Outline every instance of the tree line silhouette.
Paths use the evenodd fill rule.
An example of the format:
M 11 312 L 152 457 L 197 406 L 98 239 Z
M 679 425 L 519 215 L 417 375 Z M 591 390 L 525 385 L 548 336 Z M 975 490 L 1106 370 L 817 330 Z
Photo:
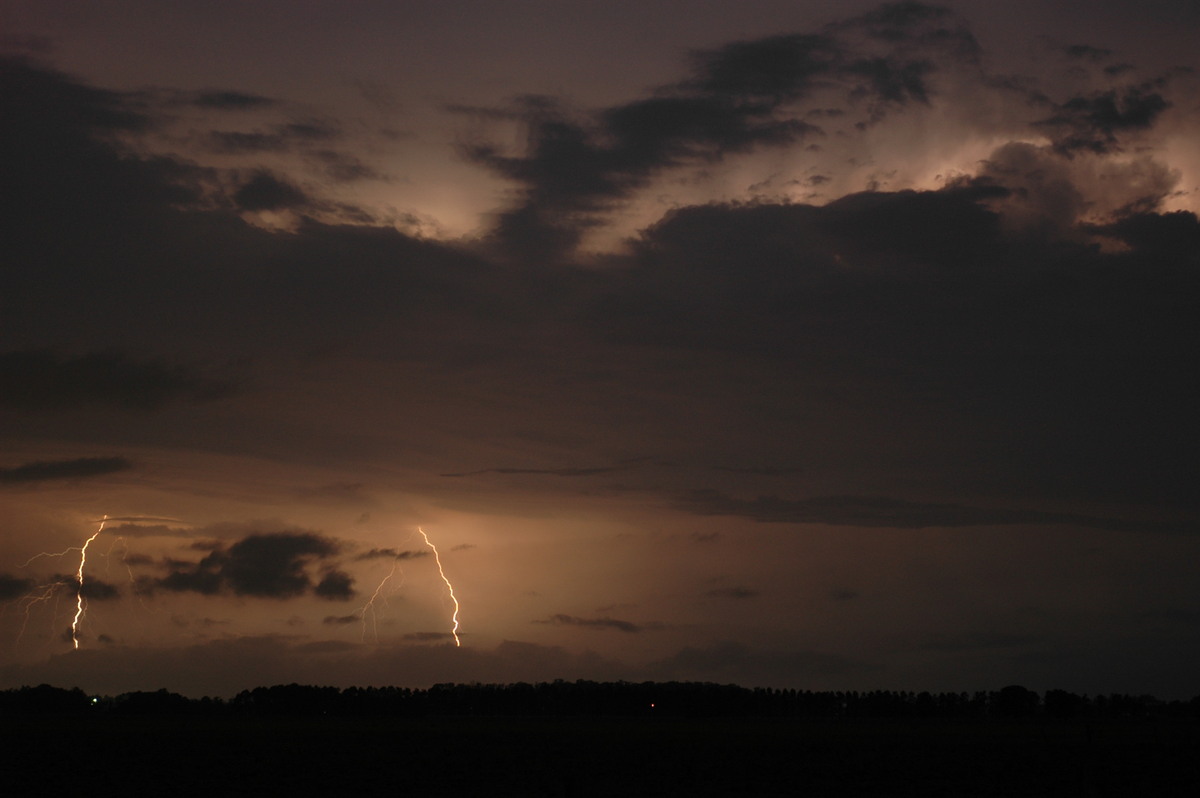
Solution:
M 0 691 L 0 716 L 29 713 L 154 715 L 181 714 L 245 715 L 545 716 L 789 717 L 836 718 L 1093 718 L 1097 719 L 1200 718 L 1200 699 L 1162 701 L 1150 695 L 1115 694 L 1088 696 L 1053 688 L 1041 694 L 1014 684 L 995 691 L 960 692 L 866 691 L 818 691 L 745 687 L 699 682 L 606 682 L 557 680 L 552 682 L 499 684 L 436 684 L 427 689 L 395 687 L 336 687 L 293 684 L 257 687 L 226 699 L 206 697 L 194 699 L 162 689 L 101 696 L 44 684 Z

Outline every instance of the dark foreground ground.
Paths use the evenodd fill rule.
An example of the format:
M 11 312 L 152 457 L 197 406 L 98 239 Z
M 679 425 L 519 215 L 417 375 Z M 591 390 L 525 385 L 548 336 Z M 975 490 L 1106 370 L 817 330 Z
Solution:
M 1194 719 L 1087 720 L 1017 719 L 718 719 L 567 717 L 548 718 L 430 717 L 423 718 L 108 716 L 78 717 L 1 716 L 3 795 L 100 795 L 598 796 L 1200 796 L 1200 727 Z

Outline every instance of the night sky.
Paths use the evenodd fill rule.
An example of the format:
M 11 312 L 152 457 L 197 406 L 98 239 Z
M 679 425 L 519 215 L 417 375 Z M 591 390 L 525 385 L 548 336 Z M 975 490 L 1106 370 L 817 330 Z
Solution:
M 45 682 L 103 693 L 159 689 L 224 696 L 262 684 L 398 685 L 562 679 L 692 680 L 813 689 L 975 690 L 1005 686 L 1187 697 L 1200 693 L 1200 144 L 1200 7 L 1193 0 L 960 2 L 503 2 L 25 2 L 2 0 L 0 17 L 0 688 Z

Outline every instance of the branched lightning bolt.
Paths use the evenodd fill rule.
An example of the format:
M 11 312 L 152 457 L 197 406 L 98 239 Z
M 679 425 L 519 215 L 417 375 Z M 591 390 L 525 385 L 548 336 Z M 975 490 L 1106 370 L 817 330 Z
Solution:
M 67 582 L 57 581 L 47 584 L 38 586 L 35 590 L 41 592 L 31 592 L 20 598 L 19 603 L 23 611 L 24 619 L 14 642 L 19 643 L 23 637 L 29 623 L 31 611 L 34 605 L 49 602 L 53 597 L 56 601 L 55 617 L 57 617 L 57 598 L 60 594 L 60 588 L 66 587 Z
M 76 612 L 72 622 L 71 629 L 72 641 L 75 649 L 79 648 L 77 633 L 78 625 L 86 607 L 86 602 L 83 596 L 84 572 L 87 556 L 87 550 L 89 546 L 103 530 L 107 520 L 107 514 L 102 519 L 98 529 L 87 540 L 80 549 L 80 563 L 76 574 L 78 587 L 77 592 Z
M 456 646 L 462 646 L 458 634 L 459 622 L 458 618 L 459 604 L 454 592 L 453 586 L 445 575 L 438 550 L 421 527 L 417 527 L 418 531 L 422 536 L 426 544 L 434 553 L 435 559 L 441 578 L 446 585 L 451 599 L 454 605 L 454 610 L 452 618 L 453 624 L 451 632 L 455 640 Z
M 367 612 L 371 613 L 371 623 L 376 643 L 379 643 L 375 605 L 376 600 L 380 598 L 383 589 L 399 569 L 399 557 L 393 560 L 392 567 L 388 574 L 381 580 L 370 599 L 357 611 L 362 625 L 362 639 L 365 643 L 367 627 Z

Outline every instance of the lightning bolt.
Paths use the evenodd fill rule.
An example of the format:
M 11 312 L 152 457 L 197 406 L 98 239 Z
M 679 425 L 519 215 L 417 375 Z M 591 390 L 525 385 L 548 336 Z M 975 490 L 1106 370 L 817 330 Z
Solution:
M 459 603 L 455 595 L 453 587 L 451 583 L 445 575 L 438 550 L 421 527 L 417 527 L 426 544 L 433 552 L 440 576 L 443 581 L 446 585 L 451 599 L 454 605 L 454 610 L 452 618 L 453 624 L 451 632 L 455 640 L 456 646 L 461 646 L 461 642 L 458 635 L 459 623 L 458 617 L 459 609 Z
M 107 515 L 104 515 L 97 530 L 85 542 L 80 550 L 80 563 L 76 574 L 78 587 L 77 591 L 76 612 L 72 621 L 71 630 L 72 641 L 75 649 L 79 649 L 79 641 L 77 635 L 78 625 L 86 607 L 86 602 L 83 596 L 84 573 L 87 557 L 87 550 L 89 546 L 102 532 L 107 520 Z
M 362 639 L 365 643 L 367 627 L 367 613 L 370 612 L 372 629 L 376 643 L 378 643 L 377 617 L 375 611 L 375 603 L 380 597 L 384 587 L 392 578 L 399 569 L 400 558 L 396 556 L 393 560 L 392 567 L 388 574 L 381 580 L 370 599 L 360 608 L 358 612 L 362 627 Z
M 39 586 L 34 590 L 42 592 L 32 592 L 20 598 L 19 603 L 23 611 L 24 619 L 13 644 L 20 643 L 28 626 L 32 609 L 35 605 L 49 602 L 52 598 L 56 600 L 55 618 L 57 615 L 57 598 L 60 593 L 59 589 L 65 587 L 67 583 L 62 581 L 58 581 Z

